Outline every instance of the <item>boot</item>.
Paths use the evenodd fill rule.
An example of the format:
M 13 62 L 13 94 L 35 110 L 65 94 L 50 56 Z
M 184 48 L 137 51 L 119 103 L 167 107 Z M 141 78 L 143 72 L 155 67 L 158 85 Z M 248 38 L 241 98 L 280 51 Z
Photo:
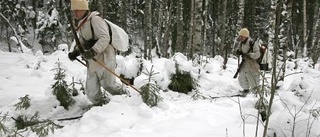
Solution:
M 240 90 L 240 95 L 244 97 L 246 97 L 249 92 L 249 89 L 245 89 L 241 91 Z
M 110 99 L 106 96 L 102 96 L 104 97 L 101 97 L 97 103 L 93 104 L 93 106 L 101 106 L 106 104 L 110 102 Z

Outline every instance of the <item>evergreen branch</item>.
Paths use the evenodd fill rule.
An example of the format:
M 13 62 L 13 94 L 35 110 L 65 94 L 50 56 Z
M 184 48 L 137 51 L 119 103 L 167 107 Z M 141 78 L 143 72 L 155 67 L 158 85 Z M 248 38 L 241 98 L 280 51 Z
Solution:
M 1 117 L 0 122 L 0 135 L 2 135 L 2 133 L 5 134 L 9 132 L 9 130 L 4 124 L 5 120 L 6 121 L 8 114 L 9 113 L 5 114 L 4 116 L 0 116 Z
M 30 99 L 28 93 L 26 96 L 18 98 L 21 99 L 19 100 L 21 101 L 14 105 L 16 108 L 15 110 L 20 110 L 24 108 L 24 109 L 28 109 L 30 106 Z
M 38 136 L 43 137 L 47 136 L 49 133 L 50 132 L 54 133 L 54 129 L 62 128 L 63 126 L 56 124 L 51 120 L 48 119 L 44 120 L 39 120 L 39 116 L 37 111 L 31 118 L 27 118 L 26 116 L 21 116 L 23 115 L 18 116 L 17 118 L 11 117 L 15 122 L 17 130 L 26 129 L 26 130 L 30 128 L 31 130 L 31 131 L 35 132 Z

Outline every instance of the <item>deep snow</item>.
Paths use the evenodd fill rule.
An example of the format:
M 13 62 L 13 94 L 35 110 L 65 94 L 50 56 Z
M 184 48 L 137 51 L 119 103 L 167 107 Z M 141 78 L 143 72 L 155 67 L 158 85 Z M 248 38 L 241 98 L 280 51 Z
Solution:
M 33 54 L 29 52 L 21 53 L 12 53 L 0 51 L 0 112 L 0 116 L 7 112 L 10 116 L 15 117 L 21 114 L 31 116 L 38 110 L 41 119 L 50 119 L 65 127 L 56 130 L 48 136 L 57 137 L 154 137 L 239 137 L 245 135 L 249 137 L 254 137 L 257 124 L 257 111 L 254 107 L 257 97 L 250 93 L 246 98 L 226 97 L 215 99 L 209 99 L 213 97 L 237 94 L 240 89 L 237 79 L 232 78 L 237 66 L 237 59 L 229 58 L 226 70 L 221 69 L 223 58 L 218 56 L 214 58 L 207 58 L 198 66 L 181 54 L 176 54 L 172 59 L 156 58 L 151 61 L 135 59 L 133 54 L 125 57 L 117 56 L 118 65 L 116 71 L 130 77 L 136 77 L 134 86 L 139 88 L 146 83 L 147 76 L 143 74 L 137 75 L 139 61 L 143 62 L 143 71 L 150 70 L 152 64 L 157 75 L 152 79 L 164 90 L 160 92 L 163 101 L 157 106 L 151 108 L 144 103 L 138 93 L 129 87 L 131 97 L 124 95 L 110 96 L 111 102 L 101 107 L 94 107 L 85 113 L 81 119 L 62 122 L 55 121 L 59 118 L 79 115 L 82 108 L 91 104 L 85 95 L 81 94 L 75 97 L 76 104 L 68 111 L 63 108 L 52 94 L 51 86 L 54 81 L 54 69 L 58 60 L 62 63 L 62 66 L 66 71 L 68 85 L 72 80 L 85 82 L 86 68 L 76 61 L 72 62 L 67 58 L 67 51 L 60 50 L 50 55 L 44 55 L 40 52 Z M 320 74 L 319 70 L 308 67 L 306 62 L 298 60 L 299 69 L 293 69 L 294 63 L 288 62 L 287 73 L 292 75 L 286 76 L 284 81 L 279 83 L 279 87 L 270 118 L 269 135 L 276 133 L 278 137 L 291 136 L 293 129 L 296 137 L 305 137 L 307 133 L 307 126 L 311 127 L 310 137 L 320 137 L 320 121 L 311 117 L 311 110 L 318 108 L 320 112 Z M 175 73 L 175 61 L 177 61 L 181 70 L 188 71 L 199 81 L 198 93 L 208 98 L 195 100 L 191 97 L 195 92 L 186 95 L 168 90 L 167 86 L 170 82 L 170 75 Z M 16 111 L 14 105 L 27 93 L 32 101 L 29 109 Z M 29 130 L 22 133 L 23 136 L 33 137 L 37 135 Z M 262 137 L 263 129 L 263 123 L 259 122 L 258 137 Z M 7 127 L 14 127 L 13 120 L 4 122 Z M 267 74 L 267 84 L 270 84 L 270 74 Z M 293 121 L 296 113 L 296 122 Z M 244 116 L 244 122 L 240 117 Z

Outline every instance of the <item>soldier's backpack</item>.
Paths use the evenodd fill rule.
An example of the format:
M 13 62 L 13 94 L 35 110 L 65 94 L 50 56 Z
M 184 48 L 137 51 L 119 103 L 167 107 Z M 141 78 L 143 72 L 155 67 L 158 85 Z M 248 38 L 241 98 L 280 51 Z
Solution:
M 260 52 L 260 57 L 256 60 L 260 67 L 260 70 L 268 71 L 269 69 L 269 62 L 271 61 L 268 51 L 269 53 L 268 48 L 266 44 L 259 44 Z M 250 48 L 249 51 L 252 51 L 253 49 L 253 45 L 254 47 L 255 42 L 256 41 L 253 40 L 249 41 Z
M 109 30 L 110 42 L 109 44 L 113 46 L 116 50 L 123 52 L 127 51 L 129 47 L 129 40 L 128 35 L 122 28 L 111 22 L 105 19 L 104 19 L 106 23 L 108 26 Z M 94 34 L 94 30 L 90 18 L 90 22 L 92 34 Z
M 111 22 L 105 19 L 106 22 L 109 28 L 109 34 L 111 39 L 110 41 L 112 42 L 110 42 L 113 47 L 120 51 L 124 52 L 128 50 L 129 46 L 129 40 L 128 35 L 122 28 Z

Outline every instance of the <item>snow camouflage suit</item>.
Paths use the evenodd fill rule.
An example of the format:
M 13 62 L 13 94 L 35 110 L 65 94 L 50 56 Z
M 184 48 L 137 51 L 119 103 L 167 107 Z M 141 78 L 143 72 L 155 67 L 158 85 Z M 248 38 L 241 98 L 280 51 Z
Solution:
M 239 43 L 238 50 L 242 52 L 242 53 L 246 53 L 251 57 L 241 56 L 245 58 L 245 62 L 244 64 L 240 70 L 238 80 L 241 87 L 245 90 L 252 88 L 254 88 L 260 85 L 260 70 L 259 65 L 256 61 L 260 56 L 260 54 L 258 42 L 255 42 L 251 52 L 249 42 L 252 41 L 251 37 L 248 37 L 246 41 L 244 43 L 240 42 Z
M 116 50 L 108 43 L 110 42 L 109 29 L 106 23 L 102 18 L 98 16 L 100 14 L 94 11 L 89 13 L 85 21 L 85 18 L 80 20 L 78 24 L 82 24 L 80 22 L 87 21 L 78 29 L 80 43 L 86 48 L 85 42 L 93 38 L 98 41 L 91 47 L 98 54 L 93 57 L 97 60 L 102 63 L 109 68 L 114 71 L 116 64 Z M 86 94 L 91 102 L 94 104 L 98 104 L 102 97 L 101 86 L 107 91 L 113 95 L 121 94 L 125 93 L 124 89 L 121 84 L 116 82 L 116 77 L 111 73 L 91 59 L 87 60 L 87 69 L 86 90 Z M 94 31 L 90 30 L 93 29 Z

